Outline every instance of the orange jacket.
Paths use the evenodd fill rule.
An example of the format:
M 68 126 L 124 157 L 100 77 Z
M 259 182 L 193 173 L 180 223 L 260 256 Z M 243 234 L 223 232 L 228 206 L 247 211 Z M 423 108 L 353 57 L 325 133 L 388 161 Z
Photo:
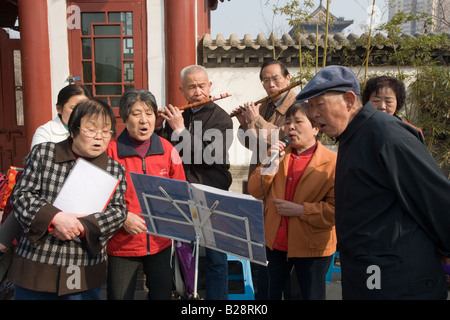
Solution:
M 305 208 L 304 213 L 301 217 L 290 217 L 288 229 L 288 257 L 319 257 L 332 255 L 336 250 L 336 244 L 334 198 L 334 180 L 337 154 L 328 149 L 318 142 L 318 146 L 301 179 L 296 188 L 293 200 L 296 203 L 303 204 Z M 285 148 L 286 154 L 280 161 L 279 169 L 275 175 L 262 174 L 262 184 L 266 194 L 264 215 L 265 243 L 268 248 L 272 249 L 282 216 L 277 213 L 272 198 L 285 200 L 286 179 L 292 147 Z M 260 200 L 264 197 L 261 188 L 261 165 L 251 175 L 248 186 L 249 193 Z

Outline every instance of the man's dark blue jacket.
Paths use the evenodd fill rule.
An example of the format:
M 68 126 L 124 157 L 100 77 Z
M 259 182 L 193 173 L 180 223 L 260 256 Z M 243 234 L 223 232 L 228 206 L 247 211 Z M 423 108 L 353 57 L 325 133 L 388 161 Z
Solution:
M 339 138 L 335 188 L 336 212 L 336 228 L 342 267 L 342 293 L 344 299 L 447 299 L 447 288 L 440 255 L 450 256 L 450 183 L 428 151 L 419 132 L 391 115 L 377 111 L 369 102 L 362 108 Z

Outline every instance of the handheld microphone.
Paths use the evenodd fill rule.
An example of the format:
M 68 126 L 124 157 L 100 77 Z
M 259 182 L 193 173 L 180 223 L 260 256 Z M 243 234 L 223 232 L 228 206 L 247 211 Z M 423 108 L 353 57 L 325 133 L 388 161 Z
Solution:
M 263 169 L 266 169 L 271 166 L 272 163 L 279 154 L 281 152 L 277 152 L 277 153 L 272 154 L 265 165 L 264 165 Z M 282 141 L 287 147 L 292 139 L 288 136 L 286 136 L 279 140 Z

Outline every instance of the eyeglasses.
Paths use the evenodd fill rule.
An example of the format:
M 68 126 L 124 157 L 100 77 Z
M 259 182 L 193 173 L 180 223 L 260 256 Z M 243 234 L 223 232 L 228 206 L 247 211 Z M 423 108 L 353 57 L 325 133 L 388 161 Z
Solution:
M 83 131 L 86 136 L 92 138 L 96 137 L 99 132 L 101 136 L 103 138 L 109 138 L 113 135 L 113 131 L 111 130 L 99 130 L 79 128 L 79 129 Z
M 281 79 L 282 81 L 283 77 L 277 76 L 270 78 L 266 78 L 262 80 L 262 83 L 265 85 L 272 83 L 270 82 L 278 83 Z

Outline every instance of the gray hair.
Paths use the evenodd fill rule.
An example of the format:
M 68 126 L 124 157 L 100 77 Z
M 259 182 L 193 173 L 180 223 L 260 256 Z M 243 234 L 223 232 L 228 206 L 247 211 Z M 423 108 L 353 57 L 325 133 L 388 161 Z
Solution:
M 142 89 L 132 89 L 125 92 L 122 96 L 119 103 L 119 114 L 123 121 L 126 121 L 131 111 L 132 106 L 137 102 L 141 101 L 153 110 L 156 118 L 158 117 L 158 111 L 157 113 L 158 108 L 156 100 L 154 96 L 150 91 Z
M 183 86 L 184 84 L 185 76 L 191 74 L 198 72 L 204 72 L 209 82 L 209 79 L 208 74 L 206 68 L 200 65 L 192 65 L 185 67 L 181 72 L 181 81 Z

